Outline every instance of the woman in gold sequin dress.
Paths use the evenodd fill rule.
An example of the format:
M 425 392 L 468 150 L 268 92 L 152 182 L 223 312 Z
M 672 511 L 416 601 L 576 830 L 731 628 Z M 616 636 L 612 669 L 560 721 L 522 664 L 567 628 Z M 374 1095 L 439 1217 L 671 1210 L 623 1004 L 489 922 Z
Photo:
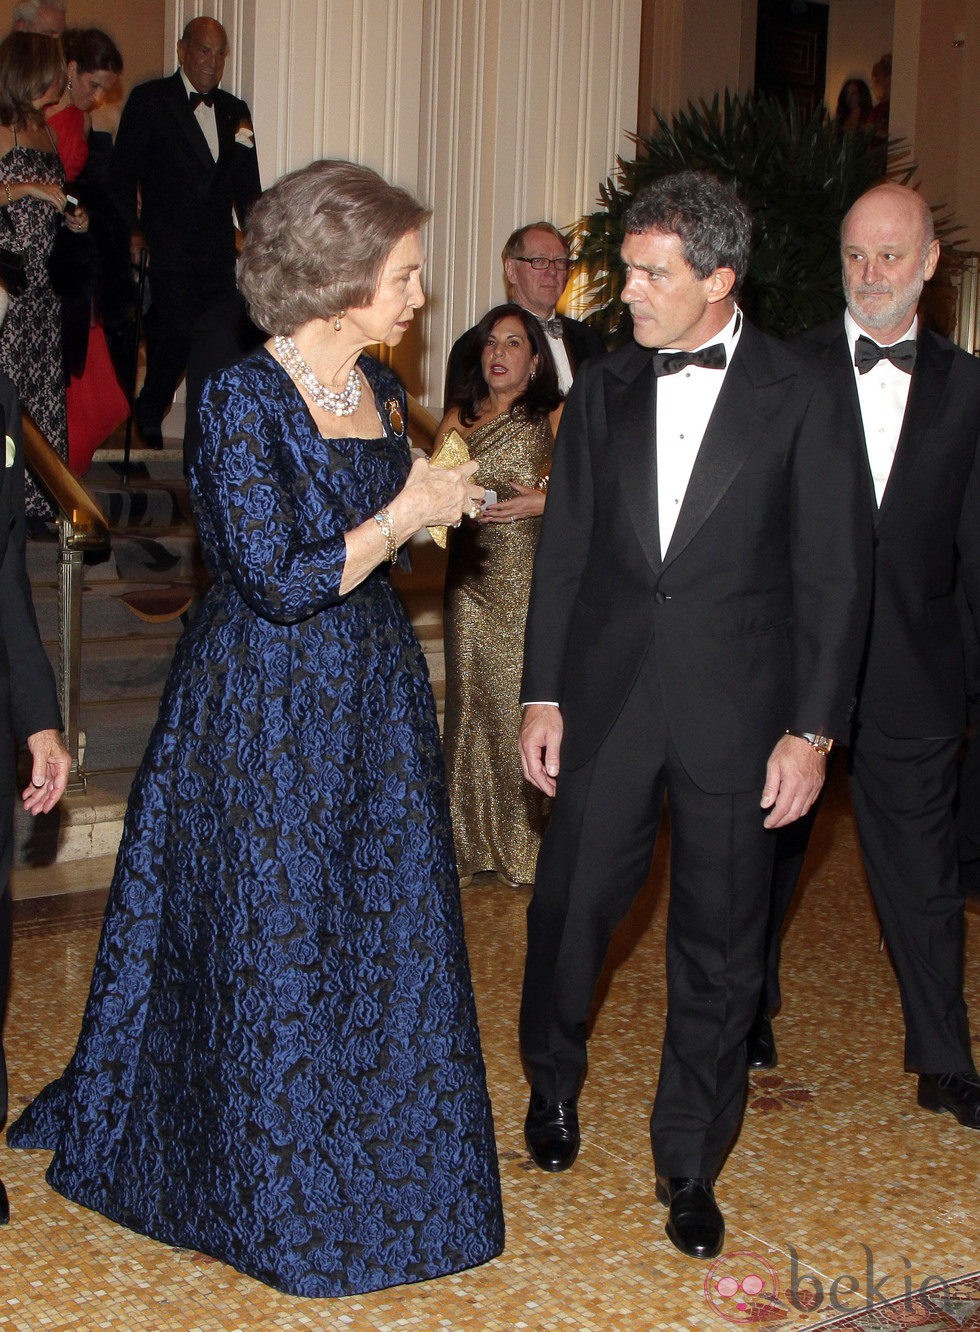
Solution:
M 446 688 L 444 741 L 448 784 L 458 862 L 463 882 L 474 873 L 493 871 L 510 883 L 532 883 L 546 811 L 544 797 L 524 781 L 516 748 L 524 631 L 532 569 L 561 400 L 555 371 L 538 320 L 516 305 L 495 306 L 475 327 L 467 353 L 465 375 L 440 429 L 436 448 L 447 431 L 454 428 L 465 438 L 472 458 L 481 464 L 474 480 L 498 496 L 475 521 L 467 520 L 451 534 L 444 609 Z

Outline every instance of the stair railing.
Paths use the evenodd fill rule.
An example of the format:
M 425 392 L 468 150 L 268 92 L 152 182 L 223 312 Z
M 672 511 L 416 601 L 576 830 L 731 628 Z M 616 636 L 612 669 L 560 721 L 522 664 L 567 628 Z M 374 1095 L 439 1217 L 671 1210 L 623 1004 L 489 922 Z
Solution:
M 83 563 L 85 551 L 106 550 L 111 546 L 110 533 L 101 510 L 90 492 L 70 471 L 26 411 L 22 418 L 26 460 L 58 510 L 58 572 L 59 700 L 62 713 L 64 740 L 72 760 L 67 790 L 69 794 L 84 794 L 86 779 L 79 757 L 79 717 L 81 670 Z
M 438 432 L 439 422 L 415 397 L 408 393 L 407 398 L 410 438 L 427 453 L 431 454 L 435 439 Z
M 71 472 L 26 411 L 23 415 L 23 431 L 26 460 L 58 510 L 58 563 L 59 699 L 62 712 L 65 742 L 72 759 L 68 794 L 82 794 L 86 788 L 86 779 L 79 755 L 79 716 L 82 626 L 83 561 L 85 552 L 108 549 L 111 544 L 110 533 L 101 510 L 91 493 Z M 414 441 L 430 453 L 439 423 L 413 396 L 408 396 L 409 431 Z

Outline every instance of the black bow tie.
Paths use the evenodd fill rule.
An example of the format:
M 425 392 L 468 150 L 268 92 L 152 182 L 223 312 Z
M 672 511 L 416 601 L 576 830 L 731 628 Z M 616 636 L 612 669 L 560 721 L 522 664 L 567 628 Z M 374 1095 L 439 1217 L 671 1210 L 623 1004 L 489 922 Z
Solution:
M 881 346 L 868 337 L 861 334 L 856 341 L 854 357 L 854 363 L 860 374 L 864 374 L 871 370 L 881 359 L 888 359 L 896 368 L 910 375 L 915 365 L 917 348 L 915 339 L 908 339 L 889 346 Z
M 675 374 L 690 366 L 695 366 L 712 369 L 725 369 L 727 362 L 726 349 L 724 343 L 717 343 L 692 352 L 678 351 L 657 351 L 653 358 L 654 372 L 657 377 Z
M 199 105 L 203 104 L 208 107 L 212 107 L 214 102 L 214 91 L 204 94 L 194 91 L 189 94 L 189 104 L 192 111 L 196 111 Z
M 539 322 L 548 335 L 552 337 L 559 338 L 563 338 L 563 328 L 561 319 L 557 316 L 547 319 L 539 318 Z

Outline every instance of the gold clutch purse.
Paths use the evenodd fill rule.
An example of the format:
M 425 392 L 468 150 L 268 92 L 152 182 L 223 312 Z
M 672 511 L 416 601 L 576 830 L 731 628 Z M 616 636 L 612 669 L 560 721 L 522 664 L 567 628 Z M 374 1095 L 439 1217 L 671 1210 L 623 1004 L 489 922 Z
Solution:
M 444 469 L 460 465 L 470 461 L 470 455 L 465 441 L 455 429 L 451 429 L 447 433 L 438 451 L 430 460 L 431 466 Z M 426 528 L 435 543 L 442 548 L 447 547 L 448 529 L 444 524 Z

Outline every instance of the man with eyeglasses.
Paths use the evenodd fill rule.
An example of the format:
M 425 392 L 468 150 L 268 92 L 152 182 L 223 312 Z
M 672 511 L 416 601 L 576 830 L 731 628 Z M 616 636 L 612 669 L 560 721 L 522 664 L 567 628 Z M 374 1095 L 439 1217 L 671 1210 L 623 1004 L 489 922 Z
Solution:
M 605 345 L 597 332 L 582 322 L 556 313 L 556 305 L 564 291 L 571 262 L 569 243 L 559 230 L 548 222 L 538 221 L 524 226 L 513 232 L 506 242 L 502 254 L 508 297 L 537 318 L 544 328 L 555 365 L 561 391 L 566 395 L 578 368 L 585 359 L 605 351 Z M 445 389 L 446 409 L 462 375 L 462 361 L 474 329 L 470 329 L 455 342 L 448 358 Z

